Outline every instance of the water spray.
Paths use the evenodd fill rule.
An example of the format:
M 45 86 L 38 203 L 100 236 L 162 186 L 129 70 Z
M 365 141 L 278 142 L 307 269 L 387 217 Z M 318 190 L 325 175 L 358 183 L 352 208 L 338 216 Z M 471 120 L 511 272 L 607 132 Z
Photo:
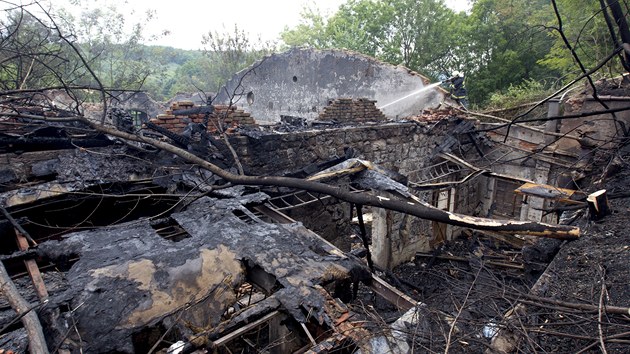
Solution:
M 378 107 L 378 109 L 382 109 L 406 99 L 417 95 L 425 91 L 433 88 L 438 86 L 443 83 L 441 81 L 429 85 L 424 87 L 405 96 L 395 100 L 382 106 Z

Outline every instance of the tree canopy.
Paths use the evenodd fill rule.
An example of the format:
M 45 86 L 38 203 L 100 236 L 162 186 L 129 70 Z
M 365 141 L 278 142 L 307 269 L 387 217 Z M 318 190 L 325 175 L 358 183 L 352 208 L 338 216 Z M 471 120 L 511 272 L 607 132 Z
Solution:
M 316 48 L 345 48 L 366 54 L 396 65 L 400 64 L 436 80 L 447 76 L 454 70 L 464 71 L 468 78 L 467 83 L 472 101 L 478 104 L 487 103 L 493 93 L 505 93 L 513 86 L 526 86 L 547 89 L 571 79 L 581 70 L 576 60 L 576 53 L 585 68 L 593 67 L 619 46 L 621 34 L 615 19 L 610 27 L 605 19 L 612 16 L 612 4 L 621 8 L 621 13 L 627 16 L 628 10 L 627 4 L 616 1 L 559 0 L 551 3 L 546 0 L 473 0 L 470 11 L 457 13 L 445 6 L 444 0 L 349 0 L 331 18 L 325 18 L 312 8 L 304 12 L 301 24 L 291 29 L 287 29 L 280 35 L 288 46 L 308 46 Z M 607 74 L 616 75 L 623 70 L 619 60 L 608 64 Z M 574 50 L 573 54 L 560 34 L 566 35 Z M 556 16 L 556 9 L 561 17 Z
M 71 3 L 81 10 L 71 12 L 61 8 L 50 11 L 50 18 L 38 19 L 25 11 L 7 10 L 0 20 L 3 35 L 0 72 L 1 84 L 7 89 L 49 86 L 56 81 L 46 66 L 53 66 L 62 71 L 65 81 L 78 85 L 96 85 L 93 77 L 99 77 L 101 86 L 148 90 L 156 99 L 165 100 L 179 92 L 216 91 L 233 75 L 264 55 L 294 46 L 346 49 L 356 51 L 395 65 L 403 65 L 436 81 L 448 77 L 455 70 L 464 72 L 471 102 L 479 106 L 497 102 L 497 95 L 520 92 L 529 97 L 537 92 L 547 92 L 595 66 L 620 47 L 624 36 L 629 37 L 628 26 L 623 20 L 628 15 L 628 3 L 615 0 L 588 1 L 584 0 L 473 0 L 467 12 L 456 12 L 445 6 L 444 0 L 349 0 L 330 16 L 323 16 L 318 9 L 309 7 L 303 10 L 300 23 L 292 28 L 286 28 L 280 35 L 282 45 L 251 36 L 238 27 L 221 32 L 209 30 L 203 37 L 203 51 L 190 51 L 165 47 L 145 45 L 150 38 L 145 29 L 147 23 L 154 20 L 151 12 L 136 17 L 132 24 L 112 4 L 95 7 L 85 1 L 75 0 Z M 51 21 L 64 30 L 87 61 L 81 64 L 67 54 L 68 47 L 60 45 L 59 35 L 52 30 Z M 623 67 L 625 57 L 620 54 L 618 59 L 607 62 L 597 75 L 616 75 L 628 69 Z M 42 49 L 39 56 L 29 57 L 17 53 L 34 53 L 36 48 Z M 88 63 L 93 74 L 84 71 Z

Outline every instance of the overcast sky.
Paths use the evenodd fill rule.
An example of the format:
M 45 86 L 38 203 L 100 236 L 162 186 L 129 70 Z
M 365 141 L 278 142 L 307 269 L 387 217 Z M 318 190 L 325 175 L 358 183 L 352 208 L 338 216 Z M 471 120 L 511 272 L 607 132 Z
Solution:
M 317 7 L 323 15 L 333 14 L 345 0 L 267 0 L 240 0 L 236 1 L 220 0 L 207 0 L 203 1 L 187 0 L 110 0 L 117 4 L 120 13 L 130 13 L 133 9 L 139 18 L 144 18 L 143 14 L 149 9 L 155 10 L 157 18 L 146 24 L 147 34 L 155 34 L 167 30 L 170 34 L 156 41 L 150 43 L 185 49 L 201 49 L 202 35 L 211 31 L 223 32 L 234 28 L 235 24 L 251 36 L 256 36 L 260 35 L 263 40 L 279 40 L 279 33 L 287 26 L 292 27 L 298 24 L 300 19 L 300 14 L 305 6 Z M 467 0 L 446 0 L 447 5 L 457 11 L 464 11 L 467 7 Z M 62 2 L 59 0 L 53 0 L 53 3 Z M 99 5 L 102 1 L 94 2 Z

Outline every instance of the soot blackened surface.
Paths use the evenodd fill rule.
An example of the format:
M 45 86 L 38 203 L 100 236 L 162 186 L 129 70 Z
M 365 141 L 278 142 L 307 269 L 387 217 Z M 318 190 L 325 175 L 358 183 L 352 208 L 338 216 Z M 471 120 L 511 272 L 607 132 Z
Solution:
M 71 286 L 67 291 L 53 300 L 56 306 L 67 304 L 69 308 L 75 309 L 74 315 L 83 343 L 84 350 L 95 352 L 107 352 L 112 351 L 133 352 L 131 335 L 143 327 L 158 322 L 165 316 L 174 313 L 189 303 L 199 304 L 185 314 L 192 325 L 203 328 L 217 324 L 225 310 L 235 301 L 234 289 L 241 283 L 244 275 L 241 263 L 233 252 L 222 246 L 210 249 L 204 244 L 204 240 L 194 237 L 175 243 L 165 240 L 155 233 L 148 223 L 139 222 L 115 228 L 74 234 L 60 242 L 48 242 L 40 245 L 42 253 L 52 257 L 70 250 L 80 257 L 67 274 Z
M 67 273 L 68 289 L 52 299 L 50 308 L 61 310 L 62 316 L 51 315 L 51 322 L 59 328 L 63 327 L 64 314 L 71 308 L 81 337 L 83 350 L 93 352 L 133 352 L 132 335 L 149 326 L 157 326 L 166 316 L 178 314 L 188 304 L 195 304 L 180 317 L 199 330 L 215 327 L 222 315 L 236 300 L 235 291 L 245 278 L 244 260 L 251 261 L 276 278 L 281 287 L 274 295 L 292 316 L 303 321 L 308 312 L 321 323 L 330 321 L 324 310 L 325 299 L 321 294 L 322 286 L 337 280 L 357 281 L 369 278 L 369 272 L 361 262 L 347 256 L 299 224 L 280 225 L 264 223 L 253 216 L 253 220 L 243 221 L 235 214 L 234 209 L 248 215 L 246 204 L 263 201 L 267 196 L 262 193 L 239 198 L 223 200 L 203 198 L 192 204 L 187 210 L 171 215 L 191 236 L 176 243 L 163 239 L 143 220 L 114 227 L 70 234 L 63 241 L 51 241 L 40 244 L 39 250 L 44 256 L 54 259 L 72 253 L 80 258 Z
M 210 248 L 224 245 L 237 254 L 240 259 L 249 259 L 274 276 L 282 286 L 275 294 L 289 313 L 298 320 L 304 320 L 305 314 L 312 310 L 320 321 L 328 321 L 328 317 L 323 313 L 325 299 L 316 291 L 319 286 L 337 280 L 348 279 L 355 281 L 369 278 L 369 273 L 366 267 L 357 260 L 348 257 L 299 224 L 267 224 L 263 222 L 247 223 L 237 218 L 232 212 L 233 208 L 244 209 L 243 201 L 239 202 L 234 200 L 222 201 L 206 198 L 195 203 L 186 212 L 172 215 L 186 231 L 195 237 L 205 238 Z

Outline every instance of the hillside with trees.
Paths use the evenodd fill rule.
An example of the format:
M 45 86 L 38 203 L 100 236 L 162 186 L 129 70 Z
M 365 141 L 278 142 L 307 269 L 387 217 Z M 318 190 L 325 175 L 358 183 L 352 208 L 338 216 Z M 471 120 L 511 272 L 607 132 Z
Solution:
M 5 89 L 47 86 L 45 75 L 38 75 L 48 64 L 63 60 L 65 64 L 54 67 L 75 84 L 148 91 L 155 99 L 165 101 L 179 92 L 215 92 L 234 74 L 265 55 L 297 46 L 317 48 L 344 48 L 365 54 L 395 65 L 403 65 L 436 81 L 448 77 L 455 70 L 465 72 L 471 102 L 477 107 L 518 105 L 544 96 L 600 63 L 614 51 L 621 58 L 619 41 L 624 35 L 615 22 L 628 12 L 627 4 L 610 0 L 590 1 L 584 0 L 528 1 L 526 5 L 521 1 L 475 0 L 468 12 L 454 12 L 441 0 L 349 0 L 333 15 L 326 17 L 316 8 L 304 8 L 299 25 L 282 31 L 279 42 L 266 42 L 237 27 L 222 32 L 206 31 L 201 44 L 203 50 L 195 51 L 150 45 L 152 40 L 160 36 L 146 33 L 146 24 L 155 20 L 150 12 L 130 23 L 115 6 L 88 7 L 81 1 L 73 2 L 81 11 L 71 11 L 51 5 L 50 16 L 85 59 L 86 63 L 76 62 L 61 52 L 59 35 L 46 24 L 33 17 L 7 5 L 1 20 L 3 43 L 2 83 Z M 593 78 L 617 75 L 624 70 L 622 60 L 607 60 Z M 46 48 L 42 55 L 50 58 L 51 62 L 41 61 L 37 58 L 26 60 L 15 54 L 35 50 L 35 46 Z M 84 64 L 88 64 L 100 83 L 87 78 Z M 19 28 L 20 36 L 11 36 L 11 31 Z

